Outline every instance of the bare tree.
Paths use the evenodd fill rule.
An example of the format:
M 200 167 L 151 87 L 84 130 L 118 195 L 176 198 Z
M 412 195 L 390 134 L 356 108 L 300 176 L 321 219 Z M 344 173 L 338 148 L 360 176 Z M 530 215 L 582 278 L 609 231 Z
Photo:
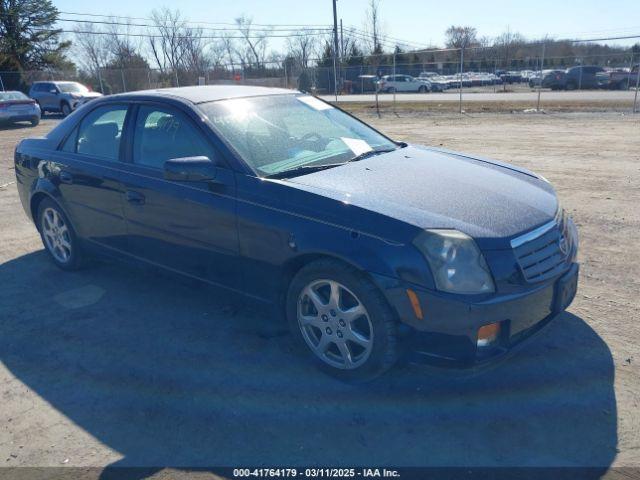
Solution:
M 477 29 L 470 26 L 451 26 L 445 31 L 446 43 L 447 48 L 465 48 L 476 45 L 478 44 L 477 35 Z
M 203 37 L 203 30 L 199 28 L 186 28 L 182 33 L 182 42 L 183 58 L 182 63 L 185 70 L 191 74 L 199 76 L 203 75 L 206 71 L 211 66 L 210 57 L 204 53 L 208 44 Z
M 525 41 L 524 37 L 520 34 L 516 32 L 511 32 L 509 28 L 505 32 L 497 37 L 494 45 L 505 67 L 508 68 L 511 59 L 517 50 Z
M 178 10 L 173 11 L 165 7 L 160 10 L 154 10 L 151 15 L 155 34 L 149 37 L 149 46 L 153 57 L 162 74 L 173 73 L 177 85 L 179 84 L 178 73 L 184 51 L 183 35 L 186 23 Z
M 108 38 L 97 28 L 91 23 L 86 25 L 76 25 L 74 28 L 74 34 L 75 40 L 73 44 L 77 56 L 77 60 L 81 67 L 85 69 L 90 75 L 98 79 L 100 89 L 104 94 L 104 88 L 100 69 L 105 66 L 112 56 L 108 43 Z
M 245 15 L 242 15 L 235 19 L 238 29 L 246 44 L 245 53 L 241 56 L 249 65 L 258 68 L 264 65 L 266 57 L 266 52 L 268 44 L 268 30 L 252 30 L 253 19 Z M 237 51 L 238 54 L 242 49 L 239 48 Z
M 370 44 L 370 49 L 373 54 L 380 54 L 383 50 L 382 46 L 383 40 L 383 36 L 381 24 L 379 6 L 381 0 L 369 0 L 366 16 L 365 31 L 371 39 Z
M 304 69 L 308 68 L 311 59 L 316 49 L 317 43 L 317 38 L 314 31 L 305 31 L 306 35 L 301 35 L 294 37 L 287 38 L 287 55 L 292 58 L 299 67 Z

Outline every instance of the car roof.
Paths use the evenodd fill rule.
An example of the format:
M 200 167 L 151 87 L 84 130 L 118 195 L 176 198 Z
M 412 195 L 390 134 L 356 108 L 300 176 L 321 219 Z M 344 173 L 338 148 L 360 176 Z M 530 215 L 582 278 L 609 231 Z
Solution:
M 292 94 L 301 93 L 296 90 L 253 86 L 223 85 L 212 85 L 208 86 L 193 86 L 168 88 L 145 90 L 120 94 L 111 96 L 111 98 L 117 98 L 121 99 L 129 97 L 170 97 L 179 99 L 196 104 L 238 98 L 275 95 Z

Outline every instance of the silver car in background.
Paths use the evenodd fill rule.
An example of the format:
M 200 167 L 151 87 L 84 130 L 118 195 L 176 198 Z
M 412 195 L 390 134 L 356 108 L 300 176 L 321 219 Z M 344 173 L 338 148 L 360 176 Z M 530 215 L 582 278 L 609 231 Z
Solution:
M 409 75 L 395 74 L 397 75 L 389 75 L 383 76 L 379 82 L 379 91 L 388 93 L 401 92 L 413 92 L 426 93 L 431 91 L 431 82 L 423 79 L 418 79 Z
M 77 82 L 67 81 L 39 81 L 32 84 L 29 94 L 39 105 L 43 114 L 46 112 L 59 112 L 66 116 L 79 107 L 89 101 L 102 96 L 102 94 L 97 92 L 92 91 L 85 86 Z
M 19 91 L 0 91 L 0 123 L 13 123 L 25 121 L 30 122 L 32 126 L 38 125 L 41 115 L 41 111 L 35 100 L 31 99 Z

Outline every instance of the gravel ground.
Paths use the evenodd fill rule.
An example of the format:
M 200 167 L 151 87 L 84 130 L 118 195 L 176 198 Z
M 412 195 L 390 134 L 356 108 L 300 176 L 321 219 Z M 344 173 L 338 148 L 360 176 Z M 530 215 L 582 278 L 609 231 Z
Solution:
M 543 333 L 508 361 L 479 374 L 403 364 L 370 386 L 347 386 L 321 374 L 291 350 L 287 333 L 271 315 L 201 286 L 169 276 L 121 265 L 101 264 L 78 273 L 62 273 L 48 262 L 34 227 L 26 220 L 15 191 L 12 151 L 18 139 L 46 132 L 57 120 L 44 120 L 39 127 L 0 130 L 0 461 L 6 466 L 135 466 L 278 465 L 515 466 L 594 466 L 594 479 L 612 467 L 640 467 L 640 299 L 640 252 L 638 236 L 640 221 L 640 116 L 602 114 L 421 116 L 400 114 L 366 118 L 392 137 L 485 155 L 533 169 L 550 180 L 577 221 L 581 235 L 581 283 L 576 302 Z

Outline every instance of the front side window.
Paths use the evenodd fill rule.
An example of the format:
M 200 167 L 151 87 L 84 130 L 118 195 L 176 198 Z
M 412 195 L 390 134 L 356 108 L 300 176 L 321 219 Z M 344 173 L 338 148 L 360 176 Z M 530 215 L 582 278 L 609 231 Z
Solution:
M 127 107 L 123 105 L 111 105 L 96 108 L 83 119 L 80 125 L 78 132 L 76 146 L 76 153 L 114 161 L 118 161 L 122 132 L 127 111 Z
M 342 163 L 369 152 L 395 150 L 397 145 L 371 128 L 343 112 L 313 97 L 304 95 L 273 95 L 269 96 L 223 100 L 199 105 L 209 119 L 220 136 L 235 149 L 245 162 L 261 176 L 276 176 L 300 167 L 319 167 Z
M 171 109 L 166 109 L 161 107 L 141 106 L 138 111 L 135 128 L 133 146 L 133 162 L 139 164 L 160 169 L 164 168 L 164 162 L 170 159 L 199 156 L 206 156 L 213 160 L 213 154 L 208 144 L 202 135 L 184 115 Z

